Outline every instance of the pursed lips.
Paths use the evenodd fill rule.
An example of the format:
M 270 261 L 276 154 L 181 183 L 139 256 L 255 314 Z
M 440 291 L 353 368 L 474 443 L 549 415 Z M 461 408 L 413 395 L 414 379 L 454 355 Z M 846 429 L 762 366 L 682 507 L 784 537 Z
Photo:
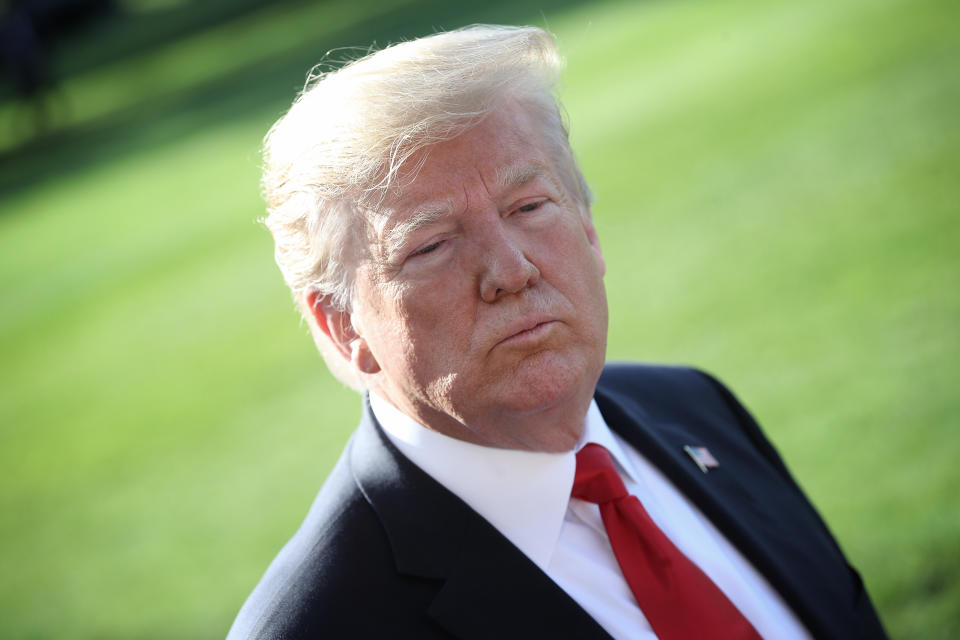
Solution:
M 503 336 L 494 346 L 498 346 L 515 341 L 520 341 L 528 336 L 532 337 L 536 336 L 539 331 L 547 325 L 557 321 L 555 317 L 542 313 L 534 313 L 518 319 L 510 323 L 500 334 Z

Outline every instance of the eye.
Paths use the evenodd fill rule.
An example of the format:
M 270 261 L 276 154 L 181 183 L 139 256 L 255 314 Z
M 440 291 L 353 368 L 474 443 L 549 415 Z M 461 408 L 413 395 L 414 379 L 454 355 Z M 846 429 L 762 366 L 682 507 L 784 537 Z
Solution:
M 539 200 L 535 200 L 531 202 L 527 202 L 514 209 L 514 213 L 530 213 L 531 211 L 535 211 L 547 203 L 547 198 L 543 198 Z
M 541 207 L 545 202 L 545 200 L 540 200 L 532 202 L 523 205 L 517 208 L 517 211 L 524 213 L 533 211 Z
M 441 244 L 441 242 L 434 242 L 412 253 L 411 256 L 416 256 L 428 254 L 436 250 Z

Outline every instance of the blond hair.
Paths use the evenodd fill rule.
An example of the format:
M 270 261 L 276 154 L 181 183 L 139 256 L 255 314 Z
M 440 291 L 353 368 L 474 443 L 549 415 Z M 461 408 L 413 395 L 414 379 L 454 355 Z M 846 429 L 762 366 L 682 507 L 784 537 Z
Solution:
M 368 55 L 333 72 L 313 74 L 291 108 L 271 129 L 265 138 L 262 188 L 269 212 L 264 221 L 274 236 L 276 261 L 289 287 L 303 308 L 310 293 L 341 310 L 351 310 L 355 268 L 366 249 L 366 226 L 361 211 L 374 208 L 397 183 L 398 172 L 418 150 L 456 137 L 491 113 L 508 98 L 535 110 L 570 191 L 587 204 L 589 192 L 570 151 L 567 135 L 553 92 L 563 64 L 552 36 L 540 28 L 477 25 L 393 45 Z M 356 386 L 333 361 L 315 329 L 315 321 L 307 318 L 330 369 L 350 386 Z

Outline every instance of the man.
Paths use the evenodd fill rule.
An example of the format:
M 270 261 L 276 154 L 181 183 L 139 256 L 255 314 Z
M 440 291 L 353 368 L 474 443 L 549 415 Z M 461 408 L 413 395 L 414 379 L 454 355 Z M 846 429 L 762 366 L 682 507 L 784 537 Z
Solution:
M 234 623 L 230 637 L 603 638 L 872 638 L 885 636 L 862 583 L 751 417 L 719 382 L 695 370 L 621 365 L 604 368 L 608 309 L 603 284 L 605 265 L 591 217 L 589 193 L 573 158 L 552 92 L 561 64 L 551 37 L 536 28 L 474 27 L 396 45 L 315 80 L 267 136 L 264 184 L 277 260 L 332 371 L 365 394 L 363 420 L 297 534 L 278 556 Z

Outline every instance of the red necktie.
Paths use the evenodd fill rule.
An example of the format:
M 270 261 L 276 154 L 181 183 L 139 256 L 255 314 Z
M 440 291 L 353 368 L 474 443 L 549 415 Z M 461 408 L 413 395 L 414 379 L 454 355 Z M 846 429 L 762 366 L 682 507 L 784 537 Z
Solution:
M 640 607 L 660 640 L 686 640 L 700 638 L 723 639 L 760 639 L 759 634 L 713 582 L 670 541 L 652 520 L 637 498 L 628 493 L 606 449 L 598 444 L 587 444 L 577 455 L 577 466 L 572 496 L 599 505 L 604 525 L 621 570 Z

